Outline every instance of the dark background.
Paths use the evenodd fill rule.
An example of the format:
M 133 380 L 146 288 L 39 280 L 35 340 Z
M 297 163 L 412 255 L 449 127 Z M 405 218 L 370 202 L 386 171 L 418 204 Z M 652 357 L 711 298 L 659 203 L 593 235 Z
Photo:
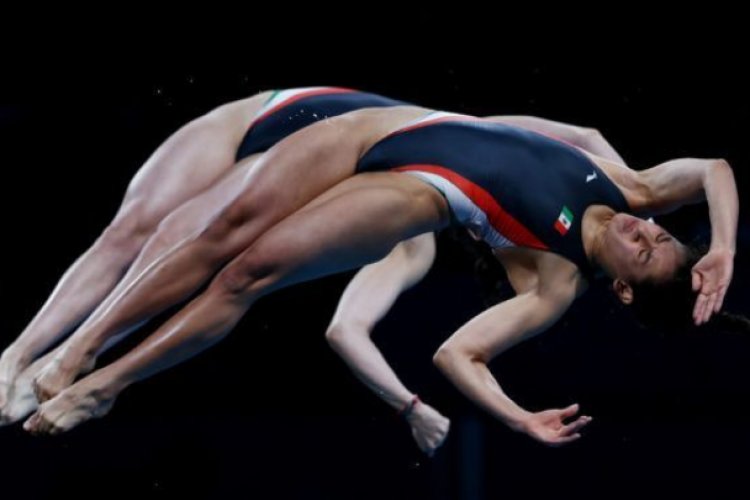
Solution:
M 718 499 L 742 495 L 750 441 L 748 407 L 750 372 L 750 337 L 728 331 L 670 340 L 640 329 L 613 306 L 604 286 L 593 287 L 550 331 L 499 356 L 490 366 L 507 393 L 525 408 L 537 410 L 577 403 L 595 419 L 579 442 L 557 450 L 543 447 L 491 420 L 461 397 L 431 364 L 431 355 L 441 342 L 483 307 L 479 289 L 470 272 L 471 263 L 454 242 L 441 237 L 436 265 L 422 283 L 406 293 L 376 330 L 375 339 L 406 385 L 452 419 L 451 435 L 432 460 L 420 455 L 405 424 L 358 382 L 328 348 L 322 335 L 351 272 L 296 286 L 261 300 L 223 343 L 184 364 L 125 391 L 109 415 L 57 438 L 30 438 L 18 425 L 0 430 L 0 490 L 10 498 L 109 497 L 190 498 L 431 499 L 628 497 L 637 494 L 681 495 L 701 492 Z M 0 143 L 2 154 L 2 252 L 0 345 L 5 346 L 23 329 L 69 264 L 92 242 L 114 214 L 129 179 L 153 150 L 180 125 L 222 103 L 270 88 L 318 85 L 350 86 L 437 108 L 476 114 L 530 114 L 599 128 L 632 167 L 639 169 L 676 157 L 724 157 L 733 166 L 744 210 L 748 181 L 747 124 L 750 117 L 746 55 L 734 32 L 719 25 L 713 32 L 676 23 L 676 30 L 645 44 L 640 23 L 621 34 L 599 27 L 581 40 L 571 31 L 543 40 L 539 49 L 529 47 L 541 28 L 500 36 L 510 22 L 494 24 L 475 12 L 475 22 L 423 12 L 400 24 L 384 20 L 342 33 L 333 24 L 314 19 L 306 33 L 282 22 L 259 34 L 259 18 L 245 36 L 196 30 L 147 38 L 137 25 L 109 33 L 104 23 L 87 33 L 60 28 L 40 45 L 26 46 L 37 34 L 24 33 L 6 44 L 0 98 Z M 742 212 L 735 275 L 724 308 L 748 315 L 748 220 Z M 681 239 L 708 238 L 711 233 L 705 204 L 656 219 Z M 605 40 L 627 42 L 604 49 Z

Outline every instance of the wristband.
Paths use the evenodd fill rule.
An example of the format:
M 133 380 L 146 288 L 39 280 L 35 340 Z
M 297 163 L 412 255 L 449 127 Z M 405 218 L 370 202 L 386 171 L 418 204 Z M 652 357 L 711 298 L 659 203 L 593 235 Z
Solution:
M 418 395 L 414 395 L 414 396 L 398 413 L 400 417 L 407 418 L 412 413 L 417 403 L 421 402 Z

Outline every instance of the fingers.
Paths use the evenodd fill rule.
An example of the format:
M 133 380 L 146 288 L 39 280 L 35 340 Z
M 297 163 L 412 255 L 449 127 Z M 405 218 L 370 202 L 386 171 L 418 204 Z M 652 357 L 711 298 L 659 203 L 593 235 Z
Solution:
M 574 433 L 574 434 L 562 436 L 547 437 L 539 440 L 546 445 L 552 447 L 558 447 L 572 442 L 577 440 L 581 438 L 581 433 Z
M 714 312 L 718 313 L 721 308 L 722 307 L 727 288 L 728 287 L 721 287 L 718 292 L 718 297 L 716 301 Z
M 562 418 L 569 418 L 573 416 L 577 413 L 579 409 L 579 405 L 577 403 L 572 405 L 568 407 L 561 410 L 560 410 Z
M 450 428 L 450 421 L 445 418 L 440 427 L 432 430 L 421 430 L 418 428 L 413 428 L 412 433 L 421 451 L 422 451 L 430 457 L 432 457 L 437 449 L 442 446 L 446 439 Z
M 715 305 L 717 291 L 709 290 L 709 288 L 713 288 L 712 284 L 704 278 L 700 272 L 693 270 L 692 275 L 692 287 L 694 292 L 700 290 L 693 312 L 693 319 L 695 324 L 699 325 L 708 321 Z
M 580 430 L 591 422 L 593 418 L 587 415 L 582 415 L 569 424 L 560 426 L 556 428 L 548 428 L 547 432 L 544 432 L 544 437 L 540 439 L 546 444 L 553 447 L 563 445 L 575 441 L 581 437 Z M 579 411 L 579 406 L 577 403 L 558 411 L 560 420 L 574 416 Z
M 712 315 L 719 312 L 723 304 L 724 299 L 732 274 L 732 258 L 720 253 L 710 258 L 704 257 L 692 270 L 692 287 L 694 291 L 700 290 L 693 312 L 693 318 L 696 325 L 700 325 L 709 321 Z
M 428 456 L 432 457 L 438 448 L 440 448 L 444 443 L 446 439 L 447 435 L 445 435 L 431 445 L 431 449 L 429 453 L 428 452 Z
M 698 291 L 701 287 L 702 283 L 701 282 L 701 275 L 697 271 L 693 270 L 692 275 L 692 287 L 693 291 Z
M 701 293 L 697 298 L 693 313 L 693 318 L 696 325 L 700 325 L 705 314 L 706 305 L 708 301 L 708 295 Z
M 444 443 L 445 437 L 435 441 L 431 441 L 423 450 L 428 457 L 432 458 L 439 447 Z
M 704 314 L 702 319 L 704 323 L 708 321 L 714 310 L 716 302 L 718 298 L 718 293 L 714 293 L 709 296 L 707 301 Z
M 713 306 L 714 296 L 713 294 L 706 296 L 705 302 L 699 316 L 699 324 L 705 323 L 710 315 Z
M 550 438 L 547 444 L 551 446 L 559 446 L 573 442 L 581 438 L 580 430 L 593 420 L 591 416 L 582 416 L 574 422 L 564 426 L 559 429 L 556 436 Z
M 418 439 L 417 442 L 419 448 L 429 457 L 433 457 L 436 451 L 444 442 L 446 438 L 446 435 L 442 435 L 444 436 L 438 438 Z
M 588 416 L 582 416 L 572 423 L 562 427 L 559 432 L 560 436 L 568 436 L 576 433 L 582 428 L 592 421 L 592 417 Z
M 726 290 L 725 288 L 721 288 L 712 294 L 700 294 L 697 298 L 693 316 L 696 326 L 707 322 L 710 318 L 712 314 L 719 311 L 723 302 L 724 297 Z
M 572 435 L 558 438 L 555 442 L 554 445 L 562 445 L 570 443 L 577 440 L 581 438 L 581 434 L 577 433 Z

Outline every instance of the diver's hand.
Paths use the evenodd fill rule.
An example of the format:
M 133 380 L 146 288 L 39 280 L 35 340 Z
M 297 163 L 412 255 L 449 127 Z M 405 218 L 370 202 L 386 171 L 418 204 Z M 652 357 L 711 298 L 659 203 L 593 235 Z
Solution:
M 712 314 L 720 310 L 728 287 L 732 279 L 734 251 L 724 248 L 712 248 L 692 267 L 692 283 L 693 291 L 700 291 L 692 314 L 696 325 L 702 324 L 708 321 Z
M 579 409 L 579 404 L 575 404 L 563 409 L 552 409 L 530 414 L 523 423 L 522 430 L 533 438 L 549 446 L 560 446 L 575 441 L 581 437 L 579 430 L 592 421 L 592 417 L 583 415 L 578 418 L 569 424 L 564 424 L 564 420 L 575 416 Z
M 420 449 L 429 456 L 433 455 L 437 448 L 441 446 L 447 436 L 450 425 L 450 421 L 436 410 L 430 406 L 419 401 L 406 419 L 412 430 L 412 434 Z

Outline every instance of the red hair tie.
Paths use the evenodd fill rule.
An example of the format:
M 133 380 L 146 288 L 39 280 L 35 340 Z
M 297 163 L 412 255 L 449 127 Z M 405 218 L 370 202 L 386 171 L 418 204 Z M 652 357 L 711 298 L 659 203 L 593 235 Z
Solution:
M 406 418 L 411 415 L 417 403 L 421 402 L 418 395 L 414 395 L 414 397 L 398 412 L 399 416 Z

